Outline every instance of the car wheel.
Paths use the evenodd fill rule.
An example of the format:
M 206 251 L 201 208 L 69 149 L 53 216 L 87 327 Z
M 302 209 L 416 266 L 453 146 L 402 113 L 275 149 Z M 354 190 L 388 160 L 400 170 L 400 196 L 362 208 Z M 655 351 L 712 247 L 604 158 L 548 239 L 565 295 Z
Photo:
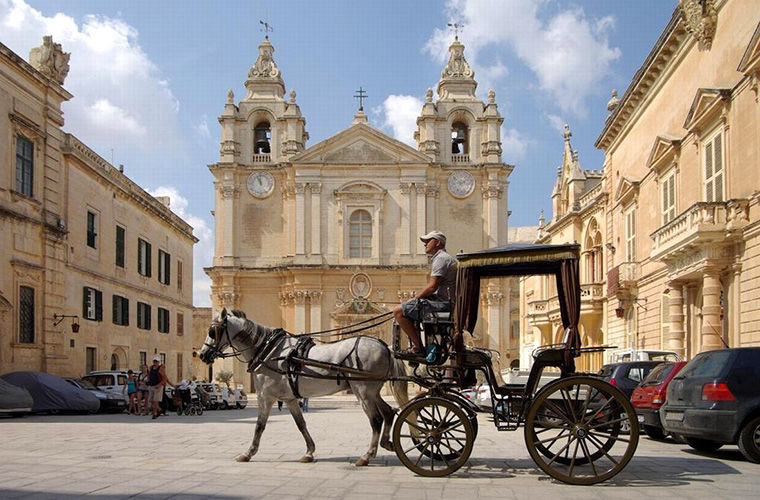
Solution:
M 738 446 L 742 454 L 751 462 L 756 463 L 760 463 L 760 417 L 755 417 L 746 424 L 741 431 L 738 442 Z
M 721 448 L 724 444 L 713 441 L 699 438 L 689 437 L 685 437 L 686 441 L 689 446 L 694 449 L 698 451 L 705 452 L 712 452 L 716 451 Z
M 647 436 L 648 436 L 654 440 L 660 441 L 665 439 L 665 434 L 662 428 L 656 426 L 648 425 L 643 425 L 643 428 Z

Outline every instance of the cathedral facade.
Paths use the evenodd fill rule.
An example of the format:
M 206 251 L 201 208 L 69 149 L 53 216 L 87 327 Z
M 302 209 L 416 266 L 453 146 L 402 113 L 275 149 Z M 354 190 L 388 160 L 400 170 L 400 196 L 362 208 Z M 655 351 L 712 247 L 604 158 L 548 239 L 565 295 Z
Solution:
M 245 97 L 237 102 L 231 89 L 219 120 L 222 128 L 219 161 L 209 167 L 214 176 L 215 212 L 215 253 L 213 266 L 206 270 L 212 280 L 212 308 L 216 313 L 224 307 L 242 309 L 252 319 L 263 324 L 282 327 L 294 333 L 319 331 L 360 321 L 392 309 L 399 302 L 409 299 L 426 284 L 430 266 L 419 236 L 437 228 L 448 236 L 447 250 L 453 254 L 507 243 L 507 186 L 512 167 L 502 162 L 500 133 L 502 122 L 492 90 L 485 102 L 477 97 L 475 77 L 464 56 L 464 46 L 456 39 L 449 48 L 450 55 L 437 86 L 437 97 L 429 88 L 417 121 L 416 150 L 371 126 L 361 107 L 347 128 L 314 145 L 307 146 L 306 122 L 292 89 L 286 96 L 284 81 L 273 58 L 274 48 L 266 38 L 247 76 Z M 494 281 L 484 286 L 483 318 L 474 342 L 508 353 L 510 297 L 507 281 Z M 244 365 L 230 363 L 225 367 L 234 371 L 236 381 L 251 389 Z M 391 326 L 387 323 L 367 332 L 391 342 Z

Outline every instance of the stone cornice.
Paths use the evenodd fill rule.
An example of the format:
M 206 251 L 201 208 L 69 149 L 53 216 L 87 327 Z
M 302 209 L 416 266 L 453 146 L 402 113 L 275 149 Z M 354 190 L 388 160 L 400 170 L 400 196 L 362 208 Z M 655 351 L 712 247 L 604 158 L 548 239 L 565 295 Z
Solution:
M 62 100 L 69 100 L 74 96 L 54 80 L 45 76 L 20 56 L 14 52 L 5 45 L 0 42 L 0 56 L 7 59 L 11 65 L 14 65 L 24 72 L 27 76 L 43 86 L 47 86 L 55 91 Z
M 74 136 L 70 134 L 65 134 L 61 149 L 62 153 L 76 158 L 93 173 L 103 179 L 138 204 L 161 219 L 195 243 L 199 241 L 193 234 L 193 228 L 186 222 L 161 203 L 121 172 L 116 169 L 108 162 Z

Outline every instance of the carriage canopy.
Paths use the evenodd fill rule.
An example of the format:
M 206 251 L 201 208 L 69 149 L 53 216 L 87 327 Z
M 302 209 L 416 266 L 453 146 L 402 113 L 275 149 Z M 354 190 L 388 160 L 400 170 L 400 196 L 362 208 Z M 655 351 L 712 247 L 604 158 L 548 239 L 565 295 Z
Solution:
M 456 335 L 460 339 L 463 331 L 472 332 L 477 320 L 480 290 L 480 278 L 487 277 L 540 275 L 555 275 L 562 321 L 565 332 L 565 345 L 575 356 L 580 345 L 578 326 L 580 312 L 580 293 L 579 268 L 580 246 L 576 244 L 553 245 L 539 244 L 510 244 L 504 246 L 467 253 L 458 253 L 457 296 L 455 307 L 455 321 Z

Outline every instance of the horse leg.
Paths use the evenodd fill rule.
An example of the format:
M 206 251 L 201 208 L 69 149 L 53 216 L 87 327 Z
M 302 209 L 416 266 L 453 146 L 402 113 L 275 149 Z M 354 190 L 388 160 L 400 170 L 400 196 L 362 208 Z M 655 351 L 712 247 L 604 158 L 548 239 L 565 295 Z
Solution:
M 305 455 L 300 460 L 301 463 L 308 463 L 314 461 L 313 455 L 315 450 L 315 444 L 308 431 L 306 425 L 299 402 L 296 398 L 286 402 L 293 418 L 299 430 L 302 434 L 306 442 L 307 450 Z
M 239 455 L 234 459 L 238 462 L 248 462 L 251 458 L 258 450 L 260 440 L 264 430 L 272 407 L 274 403 L 274 399 L 265 399 L 259 396 L 258 401 L 258 416 L 253 441 L 247 452 Z
M 367 396 L 368 389 L 365 385 L 359 386 L 352 384 L 352 390 L 361 403 L 365 413 L 369 418 L 372 429 L 372 437 L 369 449 L 363 456 L 359 458 L 355 464 L 357 466 L 367 466 L 370 460 L 376 456 L 378 444 L 383 424 L 383 417 L 379 410 L 375 399 L 379 398 L 379 390 L 374 398 Z
M 379 396 L 377 405 L 379 410 L 382 415 L 384 424 L 383 426 L 383 430 L 380 441 L 380 446 L 389 451 L 394 451 L 393 443 L 390 439 L 390 435 L 395 415 L 394 410 Z

